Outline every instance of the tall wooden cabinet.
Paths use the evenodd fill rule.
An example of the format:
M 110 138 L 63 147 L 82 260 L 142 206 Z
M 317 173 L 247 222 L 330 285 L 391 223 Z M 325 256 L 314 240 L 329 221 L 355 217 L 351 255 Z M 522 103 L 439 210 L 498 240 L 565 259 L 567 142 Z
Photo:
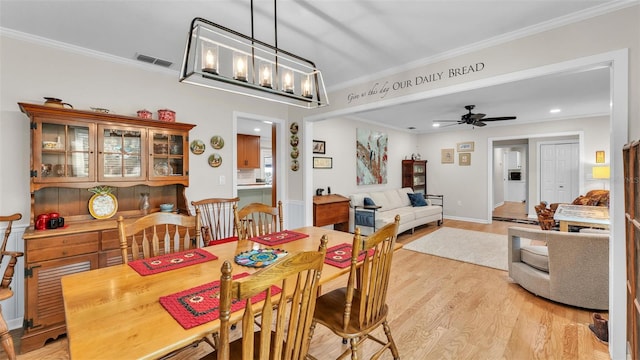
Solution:
M 426 168 L 427 160 L 402 160 L 402 187 L 411 187 L 415 193 L 427 194 Z
M 188 140 L 191 124 L 163 122 L 132 117 L 20 103 L 20 108 L 29 118 L 31 125 L 31 201 L 30 228 L 25 231 L 25 307 L 24 332 L 21 342 L 21 353 L 42 347 L 48 339 L 54 339 L 66 332 L 60 280 L 62 276 L 122 263 L 115 218 L 121 215 L 130 221 L 143 215 L 139 207 L 140 193 L 149 193 L 151 212 L 158 211 L 160 203 L 174 203 L 180 212 L 188 212 L 185 190 L 189 183 Z M 89 199 L 93 194 L 86 189 L 104 185 L 112 187 L 118 203 L 118 210 L 111 219 L 93 219 L 88 208 Z M 36 215 L 57 212 L 65 219 L 65 228 L 46 230 L 33 230 Z
M 640 203 L 639 199 L 640 195 L 640 154 L 640 141 L 635 141 L 624 146 L 623 151 L 625 195 L 625 216 L 626 238 L 627 288 L 627 343 L 630 354 L 630 358 L 636 360 L 640 359 L 640 256 Z
M 260 168 L 260 136 L 237 134 L 237 165 L 238 169 L 253 169 Z

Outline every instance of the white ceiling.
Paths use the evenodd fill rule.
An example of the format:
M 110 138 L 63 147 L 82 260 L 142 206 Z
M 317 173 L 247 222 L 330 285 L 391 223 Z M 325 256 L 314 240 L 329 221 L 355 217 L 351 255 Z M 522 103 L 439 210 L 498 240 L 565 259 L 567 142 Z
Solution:
M 501 0 L 497 1 L 477 0 L 454 1 L 382 0 L 281 0 L 277 3 L 278 47 L 312 60 L 322 71 L 328 89 L 343 87 L 379 74 L 402 68 L 487 40 L 518 31 L 525 31 L 538 25 L 606 11 L 629 1 L 593 0 Z M 173 62 L 171 69 L 179 72 L 190 21 L 195 17 L 201 17 L 246 34 L 250 34 L 250 0 L 90 0 L 0 0 L 0 26 L 3 31 L 17 31 L 126 59 L 134 59 L 137 54 L 144 54 Z M 518 120 L 546 118 L 550 107 L 562 107 L 562 118 L 608 112 L 608 74 L 606 69 L 531 80 L 486 88 L 358 114 L 357 117 L 404 129 L 413 125 L 417 132 L 432 131 L 431 121 L 435 119 L 457 119 L 465 112 L 464 105 L 476 104 L 476 111 L 492 116 L 518 116 Z M 254 0 L 254 21 L 255 37 L 267 43 L 274 43 L 273 0 Z

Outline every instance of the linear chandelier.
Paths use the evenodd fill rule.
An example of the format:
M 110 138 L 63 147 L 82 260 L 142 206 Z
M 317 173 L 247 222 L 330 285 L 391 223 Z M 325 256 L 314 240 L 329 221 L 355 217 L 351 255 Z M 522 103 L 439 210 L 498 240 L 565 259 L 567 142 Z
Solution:
M 253 0 L 251 0 L 251 37 L 202 18 L 197 17 L 192 19 L 179 81 L 183 82 L 255 97 L 305 108 L 315 108 L 328 105 L 328 101 L 322 75 L 313 62 L 277 47 L 277 12 L 275 11 L 276 1 L 274 0 L 274 13 L 275 45 L 271 45 L 255 39 L 253 32 Z

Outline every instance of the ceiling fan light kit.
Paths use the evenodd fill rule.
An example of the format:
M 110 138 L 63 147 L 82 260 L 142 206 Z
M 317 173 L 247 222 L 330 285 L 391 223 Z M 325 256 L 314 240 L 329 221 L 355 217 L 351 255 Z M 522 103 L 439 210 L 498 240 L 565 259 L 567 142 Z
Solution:
M 315 108 L 328 105 L 328 100 L 321 72 L 312 61 L 278 48 L 277 43 L 277 19 L 274 10 L 275 45 L 271 45 L 256 39 L 253 34 L 253 0 L 251 0 L 251 23 L 252 35 L 248 36 L 202 18 L 194 18 L 191 22 L 179 81 L 192 84 L 208 87 L 305 108 Z
M 486 114 L 478 113 L 474 113 L 470 112 L 475 108 L 475 105 L 466 105 L 465 108 L 468 112 L 468 113 L 462 115 L 460 120 L 433 120 L 434 127 L 444 127 L 461 124 L 468 124 L 474 126 L 482 127 L 487 125 L 486 122 L 496 121 L 511 120 L 516 119 L 516 116 L 497 117 L 485 118 Z M 443 123 L 451 123 L 446 125 L 439 125 Z

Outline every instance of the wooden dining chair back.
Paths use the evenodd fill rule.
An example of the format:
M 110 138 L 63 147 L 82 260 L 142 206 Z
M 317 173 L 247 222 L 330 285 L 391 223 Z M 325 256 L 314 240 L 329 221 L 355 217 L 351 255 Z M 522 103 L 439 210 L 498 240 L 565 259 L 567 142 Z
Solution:
M 356 359 L 360 346 L 365 340 L 370 339 L 382 345 L 371 358 L 377 359 L 386 349 L 390 349 L 394 359 L 399 359 L 398 349 L 393 339 L 387 320 L 388 308 L 386 301 L 391 270 L 392 259 L 396 242 L 400 216 L 396 215 L 394 223 L 390 223 L 367 237 L 361 237 L 359 228 L 356 229 L 352 245 L 352 252 L 350 272 L 346 287 L 333 290 L 318 297 L 312 327 L 312 333 L 317 324 L 322 324 L 339 336 L 350 341 L 350 348 L 341 354 L 339 359 L 343 359 L 350 354 L 352 359 Z M 387 338 L 385 342 L 371 333 L 381 325 Z M 362 252 L 365 258 L 359 262 L 358 258 Z
M 158 212 L 147 215 L 127 224 L 121 215 L 117 221 L 121 253 L 124 265 L 130 260 L 127 250 L 131 249 L 131 260 L 135 260 L 202 247 L 199 210 L 196 208 L 196 216 L 191 216 L 167 212 Z
M 283 231 L 282 201 L 278 201 L 277 207 L 272 207 L 268 205 L 260 203 L 252 203 L 245 206 L 238 210 L 236 216 L 240 239 L 248 239 L 254 237 L 276 232 Z
M 22 215 L 18 213 L 7 216 L 0 216 L 0 224 L 4 224 L 6 228 L 2 245 L 0 252 L 0 268 L 4 267 L 4 273 L 0 285 L 0 301 L 13 297 L 13 292 L 10 286 L 13 278 L 15 267 L 18 258 L 24 255 L 22 252 L 6 251 L 7 244 L 11 234 L 13 222 L 21 219 Z M 16 360 L 16 355 L 13 341 L 6 322 L 2 314 L 2 309 L 0 304 L 0 342 L 9 360 Z
M 239 197 L 233 198 L 210 198 L 191 202 L 192 206 L 200 211 L 201 232 L 204 244 L 208 246 L 233 240 L 237 240 L 237 232 L 234 209 L 239 201 Z
M 220 284 L 220 318 L 221 324 L 217 349 L 205 358 L 221 360 L 238 359 L 253 359 L 268 360 L 279 359 L 300 360 L 305 359 L 308 352 L 310 340 L 310 330 L 319 286 L 319 282 L 326 252 L 327 236 L 321 238 L 318 250 L 294 253 L 288 255 L 269 266 L 243 278 L 233 279 L 231 262 L 227 260 L 222 266 Z M 230 342 L 231 312 L 240 311 L 242 337 Z M 251 299 L 266 293 L 263 303 L 252 304 Z M 232 305 L 239 301 L 244 302 L 241 309 L 232 309 Z M 258 325 L 255 320 L 256 315 L 261 317 Z

